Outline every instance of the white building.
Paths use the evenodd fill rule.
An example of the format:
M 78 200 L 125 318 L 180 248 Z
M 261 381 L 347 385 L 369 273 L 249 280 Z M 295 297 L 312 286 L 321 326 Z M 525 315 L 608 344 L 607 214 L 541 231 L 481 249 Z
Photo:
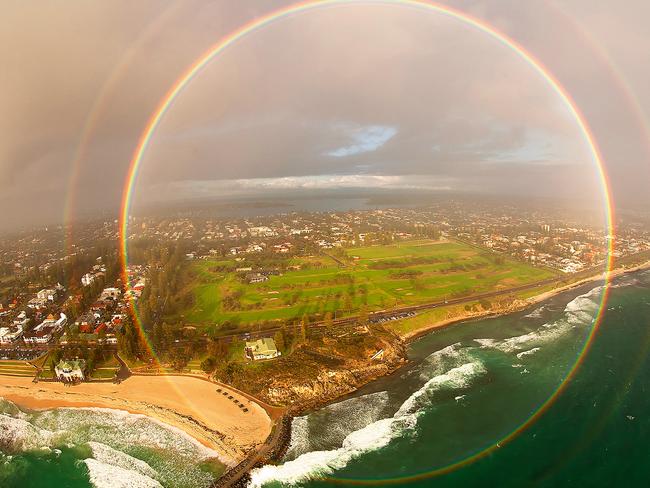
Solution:
M 112 299 L 114 300 L 119 299 L 122 293 L 120 289 L 115 287 L 111 287 L 109 288 L 105 288 L 102 292 L 100 298 L 100 300 Z
M 82 286 L 89 286 L 95 281 L 95 277 L 93 274 L 87 273 L 86 274 L 82 276 L 81 281 Z
M 61 313 L 59 319 L 57 320 L 50 314 L 47 319 L 33 329 L 33 330 L 23 334 L 23 341 L 27 344 L 46 344 L 50 342 L 56 333 L 60 332 L 67 323 L 67 318 L 65 314 Z
M 35 297 L 31 299 L 30 299 L 28 303 L 27 304 L 28 307 L 34 309 L 45 308 L 48 304 L 49 303 L 47 298 L 41 298 Z
M 51 302 L 55 301 L 56 295 L 57 293 L 55 289 L 41 289 L 37 294 L 37 298 L 41 300 L 47 300 Z
M 259 339 L 253 342 L 245 342 L 245 354 L 247 358 L 254 360 L 272 359 L 282 355 L 277 349 L 274 340 L 270 338 L 266 338 L 262 339 Z
M 272 237 L 276 235 L 276 232 L 272 229 L 266 226 L 260 226 L 256 227 L 251 227 L 247 229 L 251 237 Z
M 23 333 L 22 328 L 15 327 L 17 328 L 2 327 L 0 330 L 0 344 L 4 345 L 8 345 L 12 344 L 17 341 L 21 338 Z
M 61 360 L 55 367 L 56 378 L 62 381 L 83 381 L 85 378 L 85 370 L 86 364 L 84 360 L 71 360 L 67 361 Z

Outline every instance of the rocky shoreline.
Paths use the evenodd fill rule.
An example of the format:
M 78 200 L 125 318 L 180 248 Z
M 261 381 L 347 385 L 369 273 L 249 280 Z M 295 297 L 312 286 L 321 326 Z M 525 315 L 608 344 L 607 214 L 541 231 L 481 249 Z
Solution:
M 336 373 L 316 378 L 311 389 L 306 389 L 302 392 L 307 394 L 307 399 L 290 407 L 288 415 L 280 420 L 283 434 L 272 440 L 272 448 L 244 471 L 239 473 L 239 478 L 230 477 L 221 485 L 221 478 L 213 487 L 231 486 L 236 487 L 246 487 L 250 479 L 250 471 L 265 464 L 274 464 L 281 461 L 291 441 L 291 417 L 301 415 L 308 411 L 320 408 L 346 395 L 379 378 L 392 374 L 408 363 L 406 355 L 406 345 L 435 330 L 464 322 L 520 312 L 532 306 L 559 294 L 589 283 L 605 279 L 601 273 L 537 295 L 531 298 L 513 301 L 511 305 L 495 310 L 488 310 L 464 314 L 450 319 L 435 322 L 412 333 L 399 338 L 399 349 L 405 354 L 393 358 L 389 363 L 358 370 L 351 370 L 346 373 Z M 610 275 L 610 279 L 650 268 L 650 261 L 631 268 L 614 270 Z M 235 473 L 237 467 L 229 471 Z M 243 466 L 244 462 L 237 466 Z
M 250 481 L 250 472 L 254 469 L 269 464 L 273 464 L 279 462 L 287 452 L 291 439 L 291 429 L 293 417 L 287 415 L 279 419 L 275 424 L 272 433 L 260 449 L 251 453 L 241 462 L 224 473 L 224 475 L 214 482 L 210 488 L 243 488 L 247 486 Z

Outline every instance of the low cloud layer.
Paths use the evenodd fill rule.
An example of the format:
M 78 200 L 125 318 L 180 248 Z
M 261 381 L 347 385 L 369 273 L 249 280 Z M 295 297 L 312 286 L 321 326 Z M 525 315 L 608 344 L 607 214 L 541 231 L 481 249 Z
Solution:
M 142 203 L 189 197 L 262 192 L 268 189 L 417 188 L 545 195 L 588 199 L 598 193 L 598 183 L 589 152 L 570 113 L 542 77 L 504 45 L 453 18 L 400 6 L 363 4 L 318 9 L 275 22 L 239 41 L 207 66 L 180 95 L 162 121 L 143 161 L 135 197 Z M 6 229 L 22 223 L 62 221 L 66 205 L 71 216 L 101 209 L 117 209 L 126 171 L 141 132 L 159 100 L 187 66 L 218 39 L 249 20 L 288 3 L 283 1 L 199 2 L 120 1 L 78 4 L 61 0 L 32 3 L 14 0 L 2 5 L 0 102 L 7 117 L 0 119 L 0 204 L 12 210 L 1 226 Z M 467 1 L 449 2 L 510 35 L 547 65 L 578 103 L 599 141 L 618 202 L 629 204 L 646 202 L 650 171 L 646 115 L 650 109 L 648 64 L 643 62 L 650 39 L 643 21 L 650 12 L 646 2 L 631 0 L 623 10 L 610 2 Z

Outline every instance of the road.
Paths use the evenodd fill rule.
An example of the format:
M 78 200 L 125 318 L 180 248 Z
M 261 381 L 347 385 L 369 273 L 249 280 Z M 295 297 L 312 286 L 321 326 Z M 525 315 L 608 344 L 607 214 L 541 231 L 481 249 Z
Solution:
M 593 276 L 602 273 L 602 269 L 594 268 L 569 276 L 560 276 L 524 285 L 467 296 L 408 306 L 392 308 L 388 310 L 375 311 L 368 314 L 369 319 L 378 320 L 384 318 L 389 318 L 395 314 L 430 310 L 446 306 L 455 305 L 502 296 L 543 287 L 549 285 L 561 285 L 577 281 L 583 277 Z M 246 340 L 270 337 L 282 329 L 282 325 L 258 331 L 251 331 L 247 333 L 239 333 L 220 336 L 216 339 L 229 343 L 238 340 Z M 332 326 L 339 326 L 352 325 L 358 321 L 358 316 L 343 317 L 332 321 Z M 310 323 L 310 329 L 327 327 L 324 320 Z M 180 340 L 174 344 L 178 347 L 185 347 L 192 342 Z M 46 350 L 50 349 L 51 345 L 33 346 L 33 349 Z M 103 346 L 109 350 L 117 350 L 117 346 L 111 345 Z M 298 329 L 300 325 L 288 326 Z M 76 344 L 69 344 L 73 348 Z
M 369 313 L 369 319 L 378 320 L 376 319 L 387 318 L 398 313 L 419 312 L 447 306 L 456 305 L 491 298 L 534 289 L 553 284 L 562 284 L 567 278 L 561 277 L 559 278 L 552 278 L 525 285 L 463 297 L 402 307 L 398 307 L 387 310 L 378 311 Z M 243 334 L 242 333 L 220 336 L 219 339 L 229 343 L 235 340 L 241 340 L 254 339 L 266 337 L 271 337 L 283 327 L 278 326 L 260 331 L 253 331 Z M 352 325 L 358 321 L 358 316 L 350 316 L 331 321 L 333 326 Z M 320 328 L 328 326 L 324 321 L 310 323 L 310 328 Z M 296 330 L 301 326 L 295 325 Z

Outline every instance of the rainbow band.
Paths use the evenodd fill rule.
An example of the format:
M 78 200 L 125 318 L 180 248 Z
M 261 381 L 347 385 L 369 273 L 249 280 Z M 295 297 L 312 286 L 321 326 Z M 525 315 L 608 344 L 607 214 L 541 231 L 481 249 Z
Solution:
M 578 107 L 565 89 L 545 66 L 517 42 L 485 23 L 461 11 L 425 0 L 312 0 L 298 3 L 275 11 L 251 21 L 213 45 L 189 67 L 164 96 L 151 116 L 140 138 L 129 167 L 124 190 L 120 218 L 120 241 L 124 281 L 129 286 L 126 271 L 128 260 L 127 236 L 130 205 L 137 176 L 144 155 L 159 124 L 179 94 L 208 63 L 237 41 L 277 20 L 319 8 L 353 4 L 395 5 L 416 8 L 450 17 L 475 28 L 501 43 L 515 53 L 541 76 L 563 102 L 575 120 L 589 149 L 601 183 L 606 214 L 606 225 L 608 234 L 606 259 L 604 276 L 605 284 L 609 283 L 612 266 L 613 237 L 613 210 L 609 187 L 602 159 L 594 137 Z M 608 294 L 608 286 L 604 287 L 598 312 L 584 346 L 567 376 L 550 398 L 522 425 L 495 444 L 472 456 L 450 465 L 427 473 L 385 481 L 397 483 L 443 474 L 480 459 L 511 440 L 537 420 L 551 405 L 574 376 L 589 349 L 602 319 Z M 345 483 L 367 484 L 371 481 L 345 479 Z M 135 313 L 137 325 L 145 342 L 146 337 Z

